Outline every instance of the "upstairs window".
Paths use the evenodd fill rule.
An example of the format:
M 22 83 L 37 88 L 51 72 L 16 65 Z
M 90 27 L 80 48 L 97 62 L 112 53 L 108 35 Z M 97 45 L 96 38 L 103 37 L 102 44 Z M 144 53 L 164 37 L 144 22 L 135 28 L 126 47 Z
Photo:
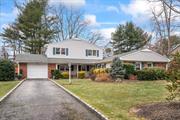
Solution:
M 99 50 L 94 50 L 86 49 L 86 56 L 95 56 L 99 57 Z
M 68 48 L 59 48 L 53 47 L 53 55 L 64 55 L 68 56 Z

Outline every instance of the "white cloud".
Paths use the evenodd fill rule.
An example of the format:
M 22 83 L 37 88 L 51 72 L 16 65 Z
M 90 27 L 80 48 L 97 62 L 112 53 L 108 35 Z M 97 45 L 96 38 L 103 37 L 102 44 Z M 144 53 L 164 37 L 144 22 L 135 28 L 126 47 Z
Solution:
M 154 9 L 157 11 L 160 10 L 161 6 L 160 7 L 159 2 L 149 2 L 146 0 L 131 0 L 129 4 L 125 5 L 126 4 L 120 4 L 120 8 L 123 12 L 132 16 L 133 18 L 134 19 L 140 22 L 148 20 L 150 17 L 151 19 L 152 13 L 151 14 L 153 8 Z
M 105 37 L 105 39 L 109 39 L 110 41 L 112 32 L 115 32 L 116 29 L 114 28 L 102 28 L 104 29 L 100 29 L 100 33 L 104 36 L 102 37 Z
M 117 7 L 113 6 L 108 6 L 107 8 L 107 12 L 108 11 L 119 13 L 119 9 Z
M 85 5 L 86 3 L 86 1 L 84 0 L 49 0 L 49 4 L 53 5 L 62 4 L 68 7 L 80 7 Z
M 88 14 L 84 15 L 84 17 L 85 23 L 86 21 L 89 25 L 94 26 L 99 26 L 100 25 L 96 20 L 96 16 L 92 14 Z

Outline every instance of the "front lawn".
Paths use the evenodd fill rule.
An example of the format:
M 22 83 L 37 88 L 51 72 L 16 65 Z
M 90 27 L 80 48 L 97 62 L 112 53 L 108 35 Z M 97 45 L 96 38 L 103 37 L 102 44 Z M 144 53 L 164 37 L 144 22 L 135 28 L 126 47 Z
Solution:
M 0 99 L 2 97 L 7 93 L 20 82 L 18 81 L 0 81 Z
M 112 83 L 92 82 L 93 81 L 87 79 L 83 79 L 79 80 L 80 79 L 74 79 L 72 85 L 68 85 L 68 80 L 57 80 L 57 82 L 65 87 L 77 95 L 85 101 L 90 104 L 94 107 L 99 111 L 106 115 L 109 119 L 114 120 L 134 120 L 138 119 L 133 114 L 129 114 L 129 111 L 132 107 L 137 105 L 149 103 L 161 101 L 165 101 L 165 99 L 167 92 L 165 88 L 166 81 L 148 81 L 130 82 L 116 83 Z

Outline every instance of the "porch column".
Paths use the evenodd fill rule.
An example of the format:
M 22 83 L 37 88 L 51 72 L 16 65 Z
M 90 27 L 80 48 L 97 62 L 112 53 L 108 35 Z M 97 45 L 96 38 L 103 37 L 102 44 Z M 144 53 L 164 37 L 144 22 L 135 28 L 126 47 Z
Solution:
M 69 69 L 69 84 L 71 84 L 72 83 L 71 78 L 71 63 L 68 63 Z
M 166 63 L 166 70 L 168 70 L 168 63 Z
M 20 66 L 18 62 L 18 76 L 20 73 Z
M 77 71 L 76 69 L 77 73 L 77 78 L 78 78 L 79 66 L 77 63 Z
M 142 70 L 142 62 L 140 62 L 140 70 Z

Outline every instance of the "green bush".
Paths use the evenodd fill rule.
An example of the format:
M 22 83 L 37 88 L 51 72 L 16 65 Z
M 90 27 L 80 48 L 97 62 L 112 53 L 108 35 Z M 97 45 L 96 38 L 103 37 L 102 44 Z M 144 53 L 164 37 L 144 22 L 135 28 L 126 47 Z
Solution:
M 4 81 L 13 80 L 15 79 L 15 67 L 13 62 L 9 60 L 0 60 L 0 81 Z
M 54 79 L 58 79 L 61 78 L 61 72 L 58 70 L 53 70 L 52 74 Z
M 159 68 L 145 68 L 145 69 L 137 71 L 136 73 L 138 81 L 139 80 L 162 80 L 166 79 L 167 76 L 166 73 L 165 69 Z
M 85 78 L 85 73 L 87 72 L 83 71 L 79 71 L 78 74 L 78 78 L 83 79 Z
M 135 73 L 135 68 L 133 64 L 123 64 L 123 66 L 125 70 L 125 77 L 124 75 L 125 79 L 129 79 L 129 76 Z
M 125 71 L 123 67 L 123 65 L 120 59 L 118 58 L 114 58 L 110 69 L 110 74 L 111 76 L 114 80 L 118 78 L 123 79 L 124 77 Z
M 68 79 L 69 77 L 69 73 L 67 72 L 62 72 L 61 74 L 63 79 Z

